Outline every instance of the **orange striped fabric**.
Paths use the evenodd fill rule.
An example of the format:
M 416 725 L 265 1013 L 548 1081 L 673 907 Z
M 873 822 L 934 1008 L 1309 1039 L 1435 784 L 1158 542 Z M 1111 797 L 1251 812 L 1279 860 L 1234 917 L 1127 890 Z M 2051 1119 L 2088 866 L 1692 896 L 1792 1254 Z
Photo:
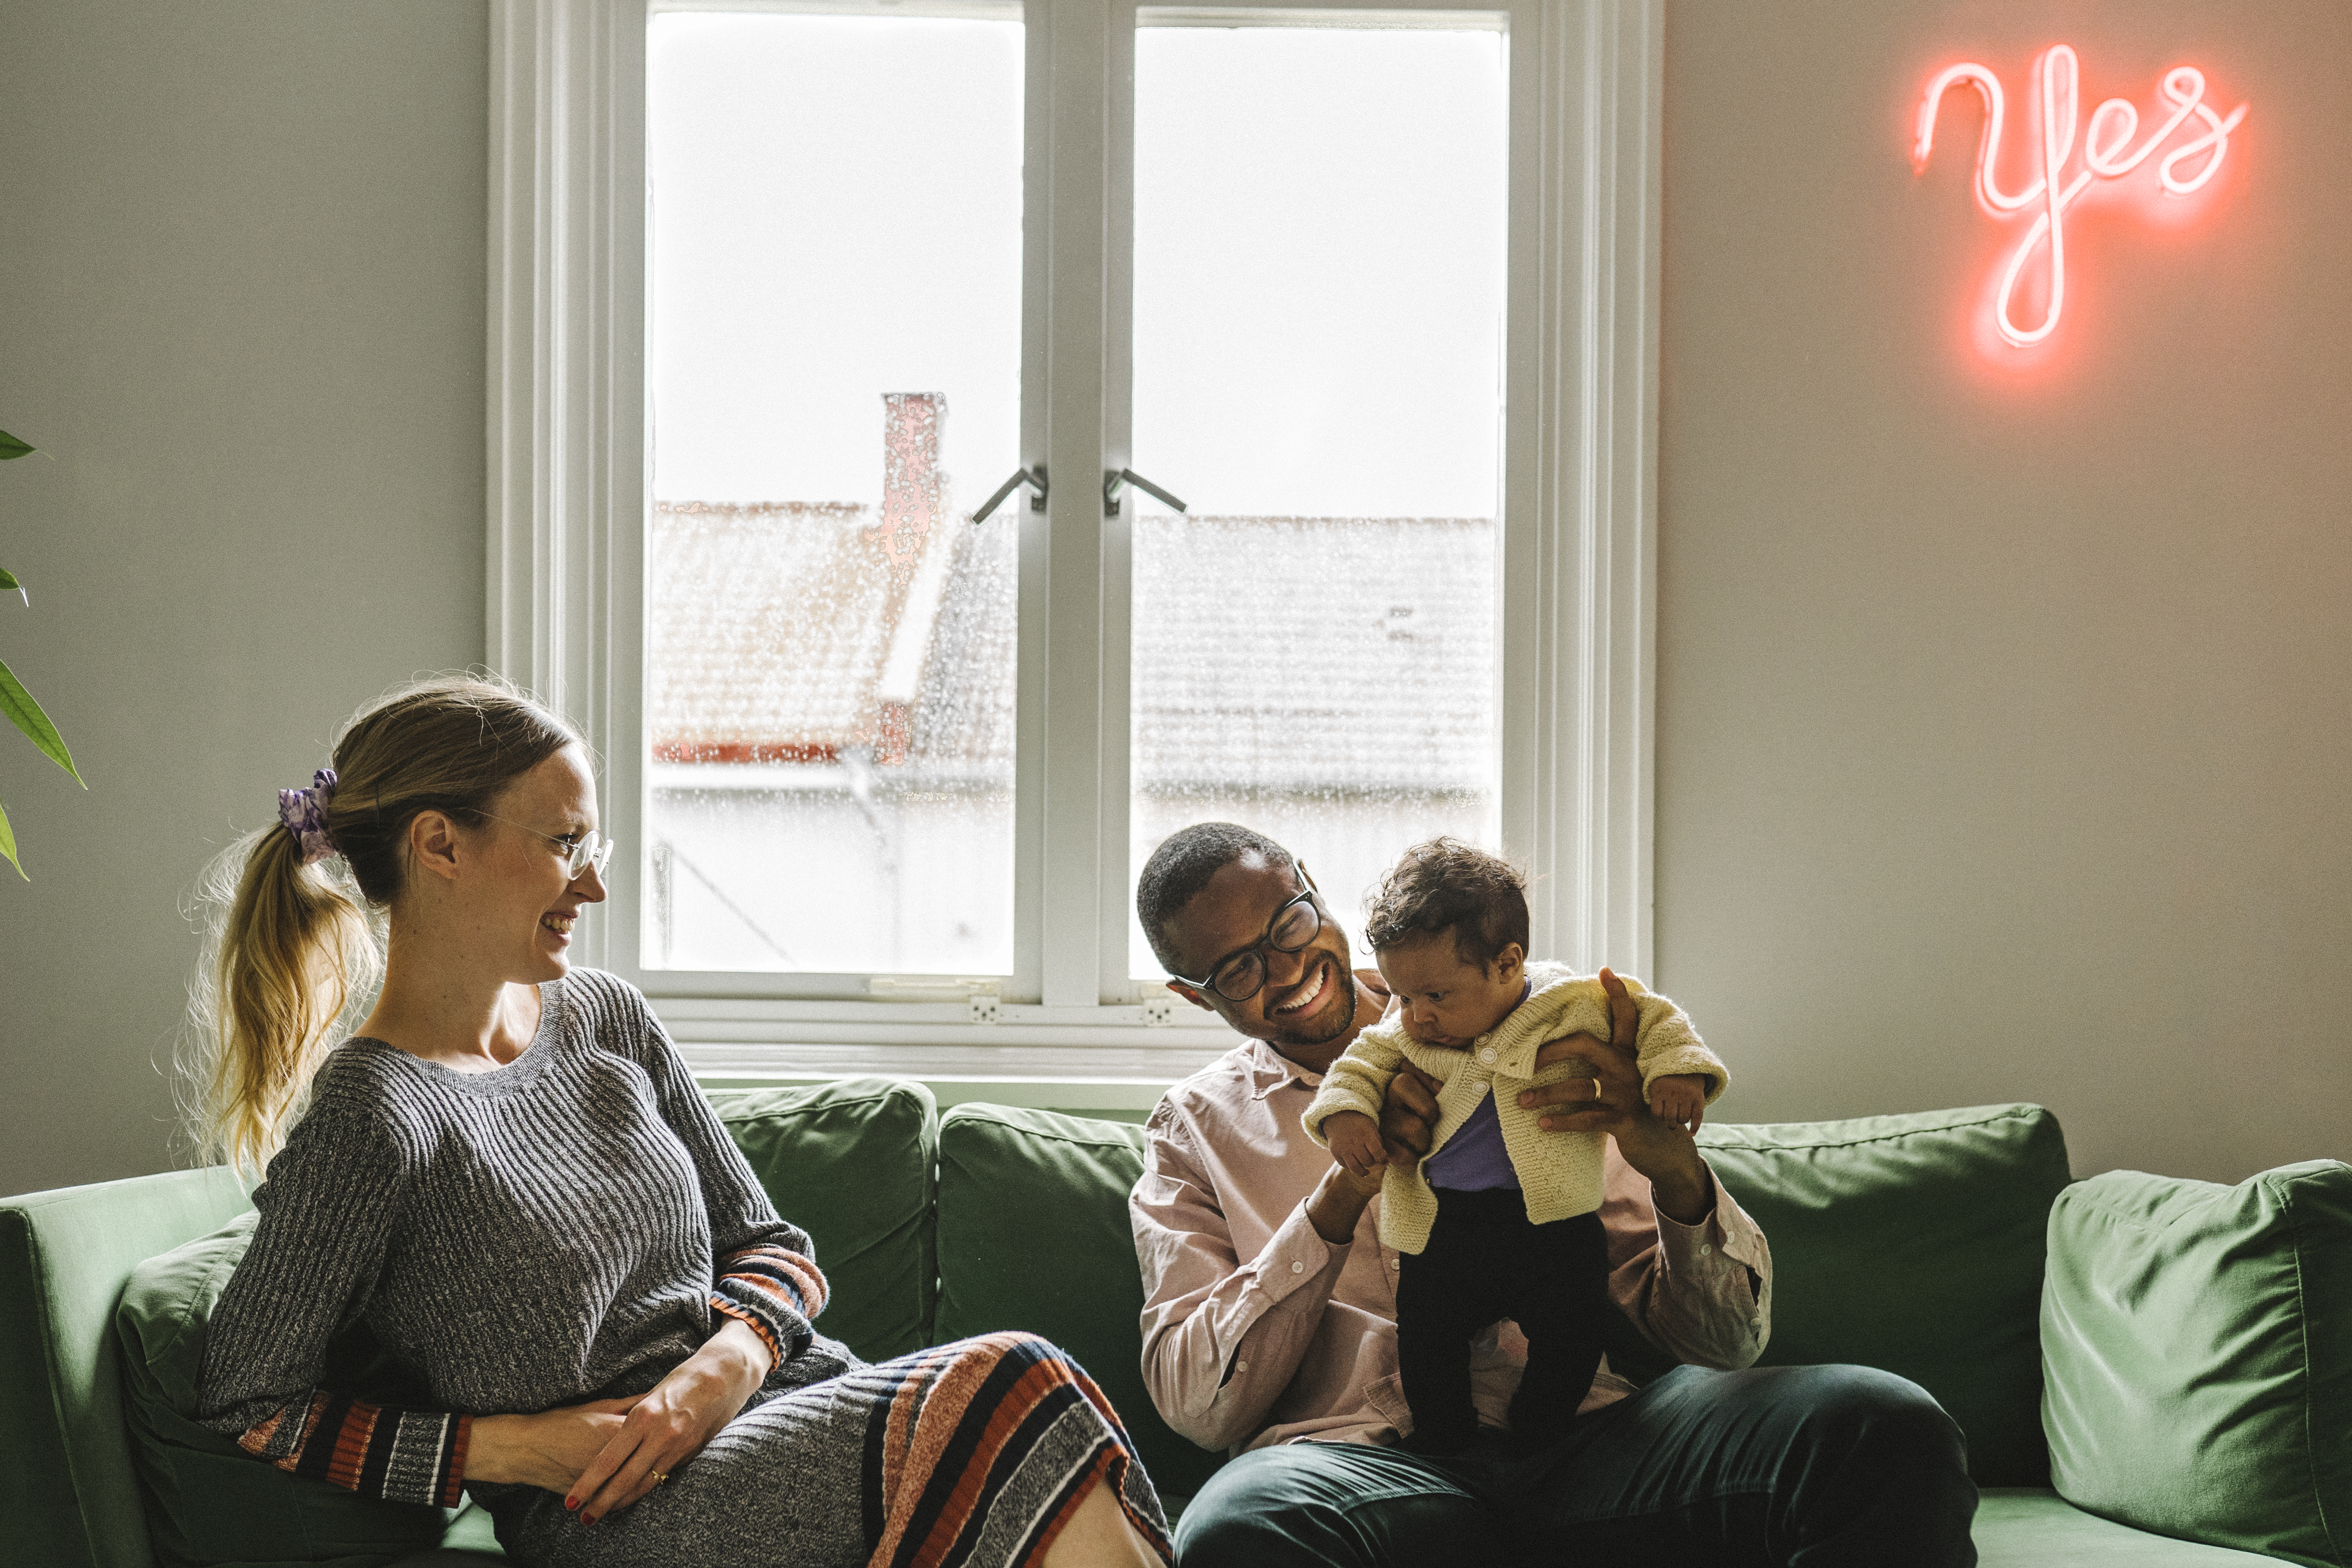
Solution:
M 749 1324 L 766 1345 L 775 1364 L 780 1364 L 808 1342 L 810 1321 L 824 1309 L 829 1291 L 824 1277 L 810 1258 L 780 1246 L 759 1245 L 740 1249 L 719 1259 L 710 1303 L 714 1310 Z
M 275 1437 L 297 1405 L 289 1405 L 239 1435 L 239 1447 L 282 1469 L 370 1497 L 455 1507 L 460 1503 L 472 1417 L 450 1413 L 411 1411 L 372 1405 L 320 1389 L 301 1405 L 302 1429 L 289 1450 L 273 1454 Z
M 983 1535 L 1020 1542 L 1009 1568 L 1034 1568 L 1095 1485 L 1108 1484 L 1136 1527 L 1171 1563 L 1172 1552 L 1126 1434 L 1099 1390 L 1075 1362 L 1046 1342 L 1027 1334 L 998 1333 L 968 1340 L 871 1370 L 895 1378 L 896 1387 L 870 1419 L 866 1471 L 870 1524 L 879 1526 L 868 1568 L 962 1568 Z M 1087 1418 L 1073 1423 L 1067 1417 L 1083 1409 Z

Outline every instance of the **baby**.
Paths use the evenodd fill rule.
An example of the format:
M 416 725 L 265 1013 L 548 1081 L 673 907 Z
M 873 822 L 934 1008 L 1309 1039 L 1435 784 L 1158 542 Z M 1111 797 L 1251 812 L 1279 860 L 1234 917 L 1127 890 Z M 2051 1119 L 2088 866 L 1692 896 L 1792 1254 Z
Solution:
M 1601 984 L 1558 964 L 1526 962 L 1528 920 L 1522 877 L 1502 859 L 1442 837 L 1412 848 L 1384 878 L 1368 910 L 1364 934 L 1397 1004 L 1330 1068 L 1303 1121 L 1352 1173 L 1366 1177 L 1387 1164 L 1377 1121 L 1390 1081 L 1407 1060 L 1441 1082 L 1430 1152 L 1417 1168 L 1387 1165 L 1380 1224 L 1382 1240 L 1402 1253 L 1397 1295 L 1399 1370 L 1414 1427 L 1407 1445 L 1423 1453 L 1456 1453 L 1476 1434 L 1468 1369 L 1472 1335 L 1500 1319 L 1514 1319 L 1529 1342 L 1526 1371 L 1508 1414 L 1515 1442 L 1530 1449 L 1559 1436 L 1596 1376 L 1611 1301 L 1601 1205 L 1603 1134 L 1545 1131 L 1517 1096 L 1533 1086 L 1594 1076 L 1591 1064 L 1571 1058 L 1538 1071 L 1534 1058 L 1545 1042 L 1577 1033 L 1611 1037 L 1609 1002 Z M 1675 1005 L 1627 981 L 1640 1016 L 1634 1046 L 1651 1113 L 1695 1130 L 1728 1075 Z

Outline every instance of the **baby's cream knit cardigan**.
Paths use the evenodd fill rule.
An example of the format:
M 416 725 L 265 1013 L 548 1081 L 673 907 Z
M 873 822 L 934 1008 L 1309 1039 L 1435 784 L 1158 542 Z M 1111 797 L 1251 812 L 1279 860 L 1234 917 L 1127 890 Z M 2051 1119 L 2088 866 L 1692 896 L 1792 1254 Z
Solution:
M 1506 1149 L 1521 1184 L 1529 1220 L 1540 1224 L 1595 1211 L 1602 1198 L 1603 1134 L 1550 1132 L 1538 1127 L 1538 1110 L 1517 1105 L 1517 1095 L 1531 1087 L 1593 1076 L 1590 1064 L 1574 1058 L 1536 1071 L 1536 1053 L 1549 1040 L 1582 1032 L 1605 1039 L 1612 1028 L 1606 994 L 1597 978 L 1580 978 L 1565 964 L 1530 963 L 1530 994 L 1503 1023 L 1463 1050 L 1415 1044 L 1394 1016 L 1363 1031 L 1329 1069 L 1302 1121 L 1308 1135 L 1328 1147 L 1321 1123 L 1334 1112 L 1355 1110 L 1378 1120 L 1389 1084 L 1405 1060 L 1440 1080 L 1439 1114 L 1429 1153 L 1437 1154 L 1490 1090 L 1495 1093 Z M 1727 1084 L 1727 1070 L 1672 1002 L 1626 980 L 1639 1014 L 1635 1046 L 1644 1089 L 1659 1076 L 1696 1073 L 1711 1079 L 1706 1099 L 1712 1104 Z M 1385 1244 L 1416 1256 L 1425 1248 L 1438 1207 L 1435 1194 L 1419 1166 L 1387 1168 L 1379 1229 Z

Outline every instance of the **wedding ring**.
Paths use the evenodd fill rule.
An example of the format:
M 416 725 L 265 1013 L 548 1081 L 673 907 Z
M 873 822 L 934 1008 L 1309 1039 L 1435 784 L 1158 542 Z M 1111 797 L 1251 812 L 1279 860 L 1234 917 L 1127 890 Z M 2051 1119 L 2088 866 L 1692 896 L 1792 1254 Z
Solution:
M 668 1478 L 667 1472 L 652 1471 L 648 1475 L 654 1485 L 658 1486 L 666 1482 Z
M 1596 1077 L 1592 1079 L 1593 1091 L 1591 1098 L 1597 1102 L 1601 1101 L 1603 1097 L 1601 1081 Z

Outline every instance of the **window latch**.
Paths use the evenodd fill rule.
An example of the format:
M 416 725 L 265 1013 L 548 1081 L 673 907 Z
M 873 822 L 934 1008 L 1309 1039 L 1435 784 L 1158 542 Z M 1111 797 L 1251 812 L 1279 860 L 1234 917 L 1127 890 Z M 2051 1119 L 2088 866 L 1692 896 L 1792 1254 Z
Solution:
M 920 1000 L 945 993 L 947 1000 L 961 995 L 965 1000 L 967 1022 L 992 1026 L 1002 1019 L 1001 977 L 874 976 L 868 980 L 869 994 L 894 999 Z
M 1031 489 L 1030 510 L 1042 512 L 1045 508 L 1048 491 L 1048 484 L 1045 467 L 1041 464 L 1034 468 L 1024 468 L 1018 469 L 997 489 L 972 516 L 974 525 L 982 522 L 1019 488 L 1026 484 Z
M 1130 484 L 1182 514 L 1188 511 L 1187 504 L 1166 489 L 1129 469 L 1116 470 L 1106 470 L 1103 488 L 1105 518 L 1115 518 L 1118 514 L 1120 496 L 1125 487 Z

